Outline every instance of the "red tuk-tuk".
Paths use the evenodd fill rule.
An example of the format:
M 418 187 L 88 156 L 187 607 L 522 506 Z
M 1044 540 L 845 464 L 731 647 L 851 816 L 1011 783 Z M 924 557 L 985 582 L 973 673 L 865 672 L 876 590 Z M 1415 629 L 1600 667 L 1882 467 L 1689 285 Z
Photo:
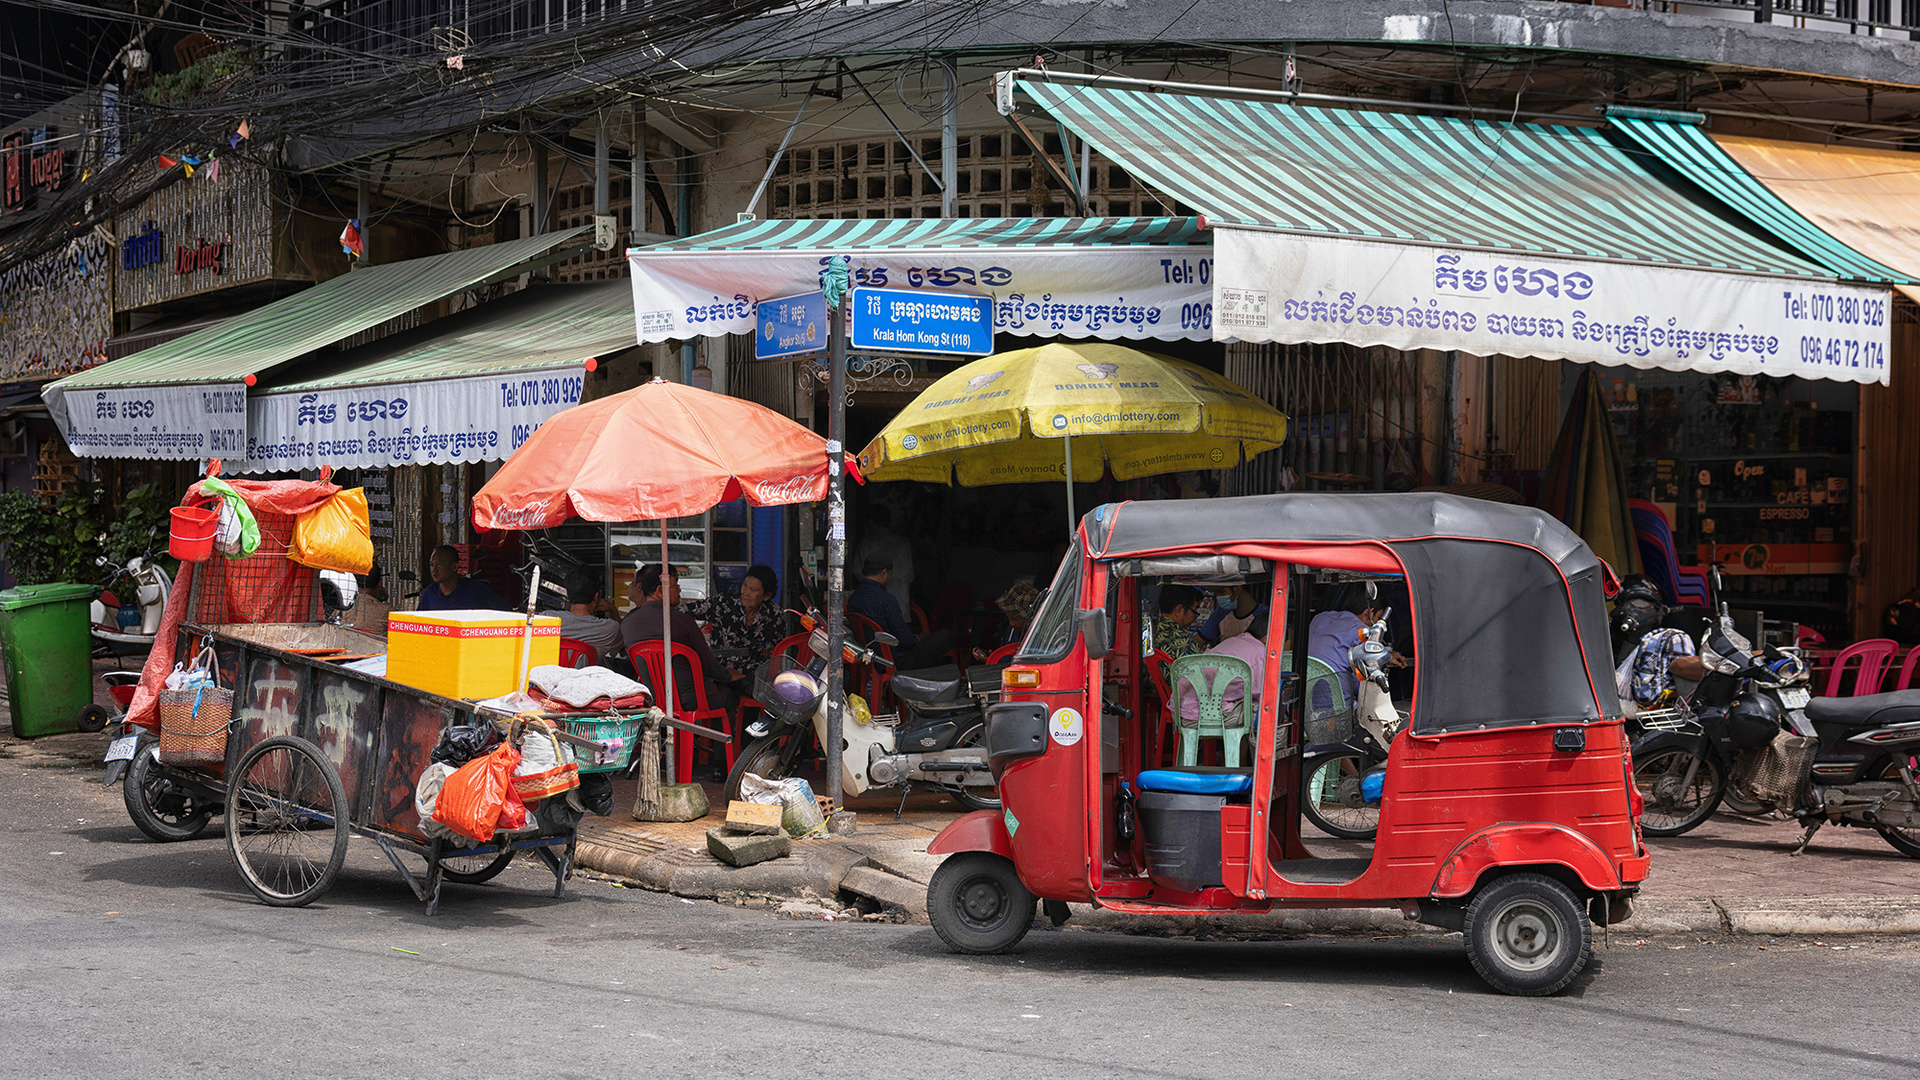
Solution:
M 1062 922 L 1072 901 L 1132 913 L 1261 912 L 1300 908 L 1397 907 L 1409 919 L 1463 931 L 1473 968 L 1499 991 L 1550 995 L 1573 981 L 1591 957 L 1592 926 L 1624 920 L 1650 862 L 1639 835 L 1628 748 L 1612 677 L 1602 564 L 1575 534 L 1542 512 L 1445 494 L 1301 494 L 1103 505 L 1087 515 L 1003 680 L 1003 701 L 990 709 L 986 743 L 1005 809 L 972 813 L 951 824 L 928 849 L 948 856 L 929 886 L 932 925 L 957 952 L 997 953 L 1014 947 L 1032 924 L 1036 897 Z M 1155 643 L 1146 595 L 1181 584 L 1212 588 L 1250 583 L 1267 602 L 1266 628 L 1240 722 L 1216 740 L 1183 738 L 1170 768 L 1159 750 L 1174 718 L 1154 690 Z M 1302 760 L 1326 760 L 1327 710 L 1340 672 L 1310 653 L 1314 613 L 1342 608 L 1357 588 L 1400 613 L 1398 647 L 1412 659 L 1384 694 L 1403 723 L 1388 733 L 1383 778 L 1344 776 L 1336 791 L 1303 773 Z M 1302 831 L 1301 800 L 1342 799 L 1357 806 L 1369 795 L 1378 822 L 1371 845 Z M 1225 741 L 1251 737 L 1250 767 L 1200 764 L 1203 757 Z M 1199 671 L 1186 683 L 1217 697 L 1220 679 Z

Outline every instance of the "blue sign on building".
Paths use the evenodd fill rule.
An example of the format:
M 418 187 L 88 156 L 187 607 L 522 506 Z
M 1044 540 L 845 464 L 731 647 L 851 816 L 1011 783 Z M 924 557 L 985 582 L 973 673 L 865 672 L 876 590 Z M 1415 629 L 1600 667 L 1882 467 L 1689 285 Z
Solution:
M 812 292 L 761 300 L 757 306 L 758 322 L 755 337 L 755 358 L 759 360 L 774 359 L 823 351 L 828 347 L 828 312 L 823 292 Z
M 851 291 L 851 312 L 849 322 L 849 348 L 856 351 L 910 352 L 983 357 L 993 352 L 993 313 L 991 297 L 916 290 L 856 288 Z

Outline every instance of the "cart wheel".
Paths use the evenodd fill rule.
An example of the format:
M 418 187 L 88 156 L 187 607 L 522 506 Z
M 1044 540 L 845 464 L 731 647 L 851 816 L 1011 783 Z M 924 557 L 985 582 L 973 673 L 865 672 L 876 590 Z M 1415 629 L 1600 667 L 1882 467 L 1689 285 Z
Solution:
M 226 805 L 228 849 L 250 888 L 269 906 L 305 906 L 329 889 L 345 859 L 348 836 L 346 796 L 336 770 L 313 743 L 296 737 L 276 735 L 247 750 L 230 779 Z
M 103 731 L 107 724 L 115 715 L 112 711 L 97 703 L 89 703 L 79 710 L 76 720 L 77 731 L 88 733 Z
M 462 884 L 482 884 L 496 877 L 510 865 L 516 853 L 510 847 L 497 853 L 485 855 L 444 854 L 439 862 L 442 874 L 446 880 Z
M 215 808 L 199 798 L 178 789 L 167 776 L 165 768 L 158 762 L 158 742 L 149 742 L 129 762 L 127 773 L 123 780 L 123 799 L 130 818 L 139 830 L 152 839 L 164 843 L 190 840 L 200 835 L 208 824 Z
M 968 852 L 952 855 L 936 870 L 930 882 L 928 900 L 930 921 L 938 934 L 954 951 L 971 954 L 995 954 L 1009 951 L 1026 935 L 1035 918 L 1035 897 L 1020 881 L 1012 863 L 1004 857 L 985 852 Z
M 1470 961 L 1478 975 L 1502 993 L 1524 996 L 1547 996 L 1564 988 L 1583 970 L 1591 956 L 1592 925 L 1581 903 L 1564 884 L 1540 874 L 1523 873 L 1502 877 L 1481 889 L 1466 909 L 1464 926 Z

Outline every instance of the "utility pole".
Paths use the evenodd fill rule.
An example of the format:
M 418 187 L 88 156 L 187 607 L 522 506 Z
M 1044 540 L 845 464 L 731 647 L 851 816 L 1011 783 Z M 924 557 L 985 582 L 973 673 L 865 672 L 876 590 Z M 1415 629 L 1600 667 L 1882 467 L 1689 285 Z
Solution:
M 826 746 L 828 797 L 834 811 L 842 807 L 843 711 L 846 699 L 843 656 L 846 624 L 844 610 L 846 535 L 844 459 L 847 340 L 846 298 L 827 289 L 829 302 L 828 461 L 829 478 L 828 507 L 827 632 L 828 718 Z

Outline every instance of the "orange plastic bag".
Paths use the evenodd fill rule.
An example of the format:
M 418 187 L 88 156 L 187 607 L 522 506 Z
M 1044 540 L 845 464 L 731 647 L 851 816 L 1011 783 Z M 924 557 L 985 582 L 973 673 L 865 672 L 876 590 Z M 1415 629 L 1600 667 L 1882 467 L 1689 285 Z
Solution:
M 319 506 L 298 515 L 289 558 L 310 567 L 362 574 L 371 571 L 374 555 L 371 541 L 369 508 L 363 488 L 341 490 Z
M 479 842 L 490 840 L 498 828 L 520 828 L 525 822 L 525 807 L 510 789 L 511 775 L 520 758 L 519 752 L 508 744 L 503 744 L 492 751 L 463 765 L 445 780 L 434 808 L 433 819 L 462 835 Z M 509 824 L 502 819 L 511 817 L 509 802 L 518 810 L 519 824 Z

